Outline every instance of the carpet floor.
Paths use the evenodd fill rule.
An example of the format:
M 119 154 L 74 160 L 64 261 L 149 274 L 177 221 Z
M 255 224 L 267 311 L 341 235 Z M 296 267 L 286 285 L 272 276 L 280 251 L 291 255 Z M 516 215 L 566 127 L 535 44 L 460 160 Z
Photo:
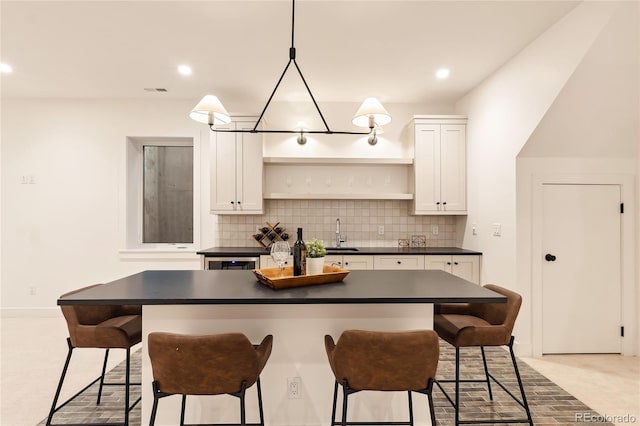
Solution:
M 582 425 L 586 422 L 592 422 L 597 418 L 598 414 L 554 383 L 523 362 L 517 362 L 535 425 Z M 95 404 L 99 384 L 94 384 L 69 404 L 57 412 L 54 417 L 53 424 L 100 424 L 122 421 L 123 417 L 124 395 L 124 386 L 108 386 L 104 388 L 100 407 Z M 461 386 L 461 420 L 472 418 L 486 420 L 486 425 L 498 420 L 503 421 L 526 418 L 524 410 L 501 389 L 496 384 L 492 385 L 494 400 L 490 401 L 484 383 L 466 383 Z M 508 352 L 500 348 L 486 348 L 486 352 L 490 373 L 499 380 L 515 395 L 520 395 Z M 485 379 L 479 348 L 462 348 L 461 353 L 461 379 Z M 453 409 L 440 390 L 434 385 L 434 405 L 438 425 L 448 426 L 454 424 Z M 455 350 L 442 341 L 437 379 L 453 379 L 455 370 Z M 132 354 L 132 382 L 141 382 L 141 361 L 140 350 Z M 124 362 L 108 373 L 106 382 L 124 382 Z M 139 404 L 130 412 L 130 425 L 137 426 L 141 424 L 141 412 Z M 139 386 L 133 386 L 131 400 L 135 401 L 140 395 Z M 443 384 L 444 389 L 453 397 L 454 384 Z M 613 425 L 600 420 L 598 425 Z M 37 425 L 45 426 L 46 418 Z M 414 404 L 419 402 L 417 397 Z

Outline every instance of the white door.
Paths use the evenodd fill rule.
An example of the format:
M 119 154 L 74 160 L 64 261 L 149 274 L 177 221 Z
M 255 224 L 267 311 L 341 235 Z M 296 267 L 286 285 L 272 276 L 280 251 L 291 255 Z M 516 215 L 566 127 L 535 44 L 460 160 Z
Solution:
M 621 248 L 620 185 L 588 185 L 544 184 L 543 188 L 542 247 L 542 287 L 542 352 L 546 354 L 557 353 L 621 353 L 622 343 L 620 329 L 621 325 Z

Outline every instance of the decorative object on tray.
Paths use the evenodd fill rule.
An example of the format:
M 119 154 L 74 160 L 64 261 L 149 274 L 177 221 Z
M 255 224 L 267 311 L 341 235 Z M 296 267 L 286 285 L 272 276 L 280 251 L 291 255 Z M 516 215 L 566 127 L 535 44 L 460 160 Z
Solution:
M 412 235 L 411 238 L 411 247 L 426 247 L 426 236 L 424 235 Z
M 409 239 L 398 239 L 398 247 L 402 248 L 406 248 L 410 247 Z
M 253 270 L 259 282 L 272 288 L 277 289 L 299 287 L 312 285 L 333 283 L 342 281 L 349 273 L 349 271 L 334 266 L 324 265 L 322 274 L 314 275 L 293 276 L 293 266 L 286 266 L 281 277 L 279 268 L 270 268 Z
M 278 222 L 274 225 L 272 225 L 268 222 L 265 222 L 265 226 L 259 229 L 252 237 L 262 246 L 267 249 L 276 241 L 286 241 L 289 239 L 289 235 L 285 232 L 286 228 L 279 226 L 280 222 Z
M 326 255 L 326 250 L 324 246 L 323 242 L 316 239 L 314 239 L 306 243 L 306 269 L 307 275 L 315 275 L 323 273 L 324 259 Z

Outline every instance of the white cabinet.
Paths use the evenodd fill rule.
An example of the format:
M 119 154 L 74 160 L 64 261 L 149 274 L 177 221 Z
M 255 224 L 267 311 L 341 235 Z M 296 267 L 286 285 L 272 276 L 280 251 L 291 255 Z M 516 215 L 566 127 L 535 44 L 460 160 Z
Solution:
M 344 269 L 351 270 L 370 270 L 374 269 L 374 256 L 360 255 L 329 255 L 325 257 L 325 264 L 328 265 L 337 266 Z
M 261 255 L 260 258 L 260 269 L 265 268 L 274 268 L 279 267 L 277 263 L 273 261 L 272 257 L 269 255 Z M 293 264 L 293 257 L 294 256 L 290 255 L 285 262 L 285 266 L 292 266 Z
M 378 256 L 374 256 L 374 270 L 415 270 L 424 269 L 424 256 L 416 255 L 382 255 Z
M 415 116 L 413 134 L 414 140 L 414 214 L 466 214 L 466 118 L 453 116 Z
M 434 269 L 443 270 L 480 285 L 480 256 L 476 255 L 427 255 L 425 258 L 425 269 Z
M 263 210 L 263 184 L 262 135 L 251 133 L 239 133 L 211 132 L 210 157 L 211 188 L 210 199 L 211 212 L 218 214 L 261 214 Z M 253 129 L 255 122 L 248 121 L 233 121 L 227 125 L 217 127 L 221 129 Z

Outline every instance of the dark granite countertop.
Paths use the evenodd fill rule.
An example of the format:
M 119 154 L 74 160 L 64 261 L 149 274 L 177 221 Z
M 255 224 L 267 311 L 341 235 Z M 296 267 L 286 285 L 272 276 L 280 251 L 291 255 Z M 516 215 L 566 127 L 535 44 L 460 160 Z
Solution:
M 435 247 L 413 248 L 385 247 L 357 247 L 358 251 L 348 250 L 328 250 L 327 255 L 405 255 L 481 255 L 481 252 L 453 247 Z M 197 254 L 209 257 L 248 257 L 253 256 L 268 255 L 269 253 L 266 249 L 259 247 L 213 247 L 198 251 Z
M 437 270 L 383 271 L 351 271 L 343 282 L 275 290 L 258 282 L 253 272 L 244 270 L 166 270 L 162 271 L 145 271 L 58 299 L 58 305 L 75 305 L 80 304 L 99 305 L 122 304 L 164 305 L 215 304 L 357 304 L 413 303 L 506 303 L 506 297 L 448 273 Z

